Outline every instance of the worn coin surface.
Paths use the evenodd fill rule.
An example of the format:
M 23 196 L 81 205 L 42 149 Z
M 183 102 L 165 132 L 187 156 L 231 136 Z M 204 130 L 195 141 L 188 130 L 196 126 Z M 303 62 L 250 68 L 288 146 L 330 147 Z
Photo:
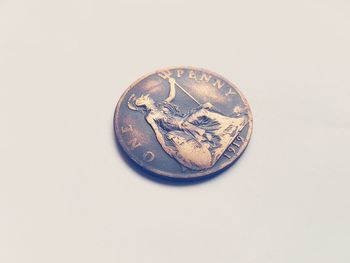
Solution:
M 179 179 L 190 179 L 203 177 L 218 172 L 232 164 L 243 152 L 247 146 L 252 133 L 252 114 L 246 99 L 236 86 L 218 74 L 202 69 L 190 67 L 174 67 L 156 71 L 137 80 L 125 91 L 118 103 L 115 111 L 114 124 L 117 140 L 129 157 L 139 165 L 154 174 Z

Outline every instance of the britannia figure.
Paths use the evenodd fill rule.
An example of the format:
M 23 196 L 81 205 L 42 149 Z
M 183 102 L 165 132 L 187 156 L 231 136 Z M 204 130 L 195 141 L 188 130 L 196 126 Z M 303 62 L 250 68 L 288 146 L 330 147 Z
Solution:
M 130 109 L 144 112 L 146 121 L 152 128 L 158 141 L 165 152 L 170 156 L 174 158 L 184 167 L 194 170 L 203 170 L 212 167 L 218 160 L 243 128 L 247 121 L 246 115 L 234 116 L 226 116 L 217 111 L 210 103 L 200 104 L 196 101 L 200 105 L 187 113 L 181 113 L 177 105 L 172 103 L 176 95 L 176 86 L 181 88 L 187 95 L 194 99 L 191 95 L 178 84 L 173 78 L 169 78 L 169 95 L 164 101 L 156 103 L 148 94 L 136 98 L 133 94 L 129 99 L 128 105 Z

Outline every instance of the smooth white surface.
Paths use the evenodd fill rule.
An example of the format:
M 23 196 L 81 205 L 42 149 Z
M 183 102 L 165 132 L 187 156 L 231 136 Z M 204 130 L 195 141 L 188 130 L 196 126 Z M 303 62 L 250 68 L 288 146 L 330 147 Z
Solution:
M 303 0 L 291 1 L 155 1 L 85 1 L 18 1 L 2 0 L 0 6 L 0 263 L 148 262 L 153 263 L 198 262 L 241 263 L 350 262 L 350 193 L 349 188 L 350 100 L 350 1 Z M 160 184 L 140 176 L 125 163 L 116 148 L 112 126 L 113 111 L 119 97 L 129 84 L 145 73 L 172 65 L 187 65 L 203 67 L 221 74 L 239 86 L 249 101 L 254 115 L 254 130 L 251 143 L 244 155 L 233 167 L 219 177 L 201 184 L 181 187 Z

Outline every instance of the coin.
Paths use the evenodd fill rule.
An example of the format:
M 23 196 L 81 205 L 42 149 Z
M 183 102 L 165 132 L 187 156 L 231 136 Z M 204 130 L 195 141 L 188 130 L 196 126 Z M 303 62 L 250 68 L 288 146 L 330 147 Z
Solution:
M 129 157 L 140 166 L 153 174 L 178 179 L 193 179 L 215 174 L 226 168 L 241 156 L 248 144 L 252 133 L 252 114 L 246 99 L 236 86 L 224 78 L 217 74 L 204 69 L 189 67 L 174 67 L 157 71 L 140 78 L 127 89 L 120 99 L 115 110 L 114 123 L 115 132 L 118 142 Z

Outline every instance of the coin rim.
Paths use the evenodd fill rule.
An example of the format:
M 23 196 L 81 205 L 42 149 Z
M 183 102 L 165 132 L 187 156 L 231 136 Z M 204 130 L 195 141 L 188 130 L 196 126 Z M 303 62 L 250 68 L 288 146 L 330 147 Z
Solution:
M 119 144 L 121 145 L 124 152 L 127 153 L 128 157 L 144 169 L 153 173 L 157 175 L 168 177 L 174 179 L 182 180 L 198 178 L 198 179 L 207 176 L 217 173 L 227 168 L 235 162 L 243 153 L 246 149 L 250 141 L 253 129 L 253 118 L 251 108 L 247 100 L 243 94 L 237 86 L 219 74 L 203 68 L 198 67 L 186 66 L 173 66 L 156 70 L 150 73 L 146 74 L 142 76 L 136 80 L 124 91 L 119 100 L 116 106 L 114 114 L 113 123 L 115 135 Z M 127 93 L 133 88 L 141 81 L 146 78 L 157 73 L 168 70 L 173 70 L 175 69 L 187 69 L 192 70 L 203 71 L 221 79 L 234 88 L 239 94 L 241 98 L 244 103 L 248 108 L 248 115 L 249 119 L 248 122 L 249 126 L 246 138 L 240 149 L 232 160 L 229 159 L 214 170 L 214 171 L 210 169 L 203 171 L 196 172 L 186 177 L 178 177 L 175 173 L 171 173 L 167 172 L 154 168 L 147 167 L 143 166 L 141 162 L 135 158 L 131 152 L 127 147 L 124 142 L 123 138 L 121 136 L 121 131 L 117 124 L 119 112 L 121 104 L 124 100 Z

